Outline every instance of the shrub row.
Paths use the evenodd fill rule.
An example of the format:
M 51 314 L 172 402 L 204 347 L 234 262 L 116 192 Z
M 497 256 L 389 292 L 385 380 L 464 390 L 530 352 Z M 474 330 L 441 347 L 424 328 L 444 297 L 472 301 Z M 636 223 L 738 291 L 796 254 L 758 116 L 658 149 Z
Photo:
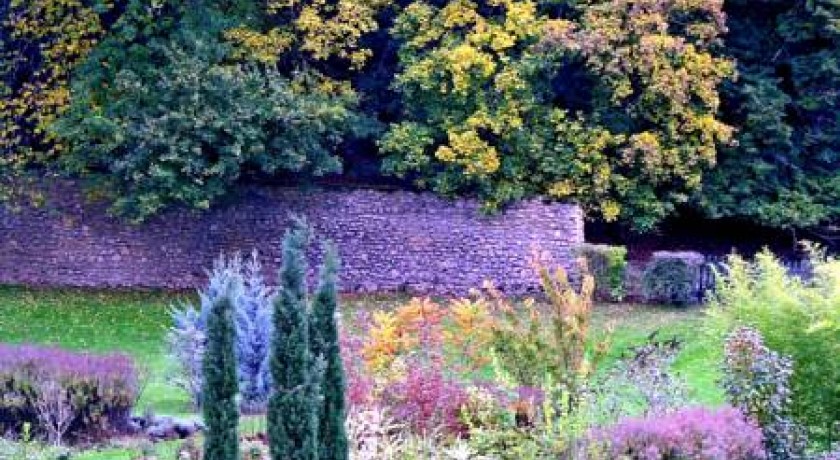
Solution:
M 51 438 L 66 436 L 74 438 L 85 437 L 97 438 L 110 433 L 122 431 L 127 428 L 132 408 L 138 396 L 138 382 L 136 368 L 131 358 L 121 354 L 99 355 L 76 353 L 56 348 L 25 345 L 0 345 L 0 430 L 20 433 L 26 423 Z

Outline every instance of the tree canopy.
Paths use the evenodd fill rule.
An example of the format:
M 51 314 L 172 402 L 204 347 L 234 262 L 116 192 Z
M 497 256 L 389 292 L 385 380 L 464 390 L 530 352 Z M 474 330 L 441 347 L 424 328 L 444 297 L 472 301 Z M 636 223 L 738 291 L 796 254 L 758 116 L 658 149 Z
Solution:
M 713 217 L 735 216 L 778 228 L 812 227 L 836 222 L 840 212 L 840 101 L 840 6 L 836 1 L 800 1 L 764 0 L 758 2 L 731 0 L 727 2 L 728 32 L 724 50 L 737 61 L 739 79 L 723 86 L 724 110 L 728 122 L 738 127 L 737 144 L 722 150 L 717 167 L 708 174 L 705 189 L 699 200 L 700 206 Z
M 710 0 L 229 0 L 0 0 L 0 137 L 0 167 L 4 175 L 59 171 L 82 179 L 118 213 L 138 220 L 177 205 L 205 209 L 249 181 L 293 175 L 298 178 L 336 174 L 361 151 L 383 181 L 390 176 L 443 195 L 479 197 L 489 212 L 534 196 L 579 202 L 593 218 L 621 222 L 643 232 L 682 208 L 693 207 L 712 217 L 736 217 L 779 228 L 814 227 L 835 222 L 840 212 L 838 165 L 840 78 L 840 6 L 832 1 L 784 1 Z

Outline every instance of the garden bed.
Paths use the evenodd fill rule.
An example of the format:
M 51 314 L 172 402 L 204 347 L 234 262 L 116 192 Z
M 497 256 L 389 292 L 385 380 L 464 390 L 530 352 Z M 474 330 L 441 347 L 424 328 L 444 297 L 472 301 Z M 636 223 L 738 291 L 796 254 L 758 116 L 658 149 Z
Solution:
M 197 415 L 191 410 L 188 395 L 167 383 L 172 370 L 165 353 L 165 337 L 171 321 L 169 309 L 172 304 L 184 300 L 196 300 L 188 293 L 154 292 L 118 292 L 69 289 L 47 290 L 17 287 L 1 287 L 0 292 L 0 336 L 8 343 L 30 343 L 59 346 L 74 350 L 98 352 L 124 352 L 134 357 L 145 378 L 140 399 L 136 407 L 137 412 L 151 411 L 159 415 L 186 417 Z M 674 364 L 674 370 L 684 377 L 692 400 L 702 404 L 717 405 L 723 401 L 721 390 L 716 386 L 719 374 L 720 347 L 710 343 L 702 325 L 705 314 L 703 307 L 679 308 L 629 304 L 600 304 L 595 307 L 593 317 L 593 336 L 603 335 L 609 326 L 612 330 L 612 345 L 606 359 L 614 362 L 628 347 L 642 343 L 649 334 L 658 330 L 661 337 L 677 336 L 685 346 Z M 353 297 L 343 299 L 343 316 L 353 316 L 357 311 L 391 309 L 406 302 L 403 296 Z M 75 457 L 84 460 L 129 460 L 139 453 L 139 442 L 122 439 L 118 443 L 127 443 L 129 447 L 90 451 Z M 163 443 L 158 449 L 174 450 L 174 443 Z

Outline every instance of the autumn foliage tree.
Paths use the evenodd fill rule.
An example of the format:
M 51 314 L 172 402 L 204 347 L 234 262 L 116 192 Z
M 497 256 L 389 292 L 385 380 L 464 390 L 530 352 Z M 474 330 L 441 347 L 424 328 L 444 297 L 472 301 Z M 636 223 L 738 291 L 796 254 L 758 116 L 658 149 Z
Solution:
M 449 195 L 474 191 L 482 196 L 490 209 L 537 191 L 532 178 L 541 176 L 537 168 L 545 138 L 533 128 L 540 120 L 548 117 L 551 110 L 540 97 L 538 82 L 538 57 L 532 52 L 543 26 L 535 2 L 515 0 L 477 4 L 468 1 L 456 0 L 440 6 L 422 1 L 411 2 L 396 19 L 392 32 L 400 41 L 399 60 L 400 69 L 394 84 L 402 99 L 403 107 L 402 119 L 392 124 L 379 145 L 385 156 L 384 171 L 401 176 L 417 175 L 416 184 Z
M 362 43 L 362 38 L 380 28 L 376 16 L 382 8 L 390 4 L 389 0 L 340 0 L 336 1 L 316 0 L 268 0 L 263 8 L 264 18 L 259 24 L 234 26 L 225 33 L 228 39 L 239 46 L 243 56 L 252 57 L 269 62 L 284 61 L 297 64 L 305 62 L 313 64 L 335 58 L 341 61 L 338 67 L 351 67 L 357 69 L 365 64 L 373 52 Z
M 20 165 L 32 161 L 37 161 L 62 150 L 47 128 L 70 104 L 69 78 L 72 71 L 90 52 L 103 32 L 100 15 L 110 8 L 107 2 L 76 0 L 4 0 L 0 6 L 0 38 L 0 69 L 2 80 L 0 95 L 0 150 L 3 162 Z
M 362 173 L 369 179 L 430 189 L 445 196 L 477 196 L 491 212 L 520 199 L 536 196 L 581 203 L 591 216 L 646 230 L 689 205 L 713 218 L 736 217 L 779 228 L 828 228 L 840 215 L 838 92 L 838 6 L 833 1 L 735 0 L 205 0 L 0 0 L 0 182 L 19 172 L 60 171 L 81 179 L 114 204 L 113 211 L 141 219 L 176 205 L 207 209 L 245 182 Z M 10 189 L 0 187 L 0 200 Z
M 701 185 L 702 173 L 715 164 L 719 146 L 729 144 L 733 129 L 719 119 L 719 85 L 734 74 L 733 62 L 713 53 L 726 29 L 722 9 L 723 1 L 671 0 L 591 0 L 579 4 L 580 16 L 577 21 L 556 21 L 547 41 L 549 49 L 582 62 L 586 79 L 591 84 L 590 107 L 583 112 L 584 118 L 609 132 L 615 144 L 609 163 L 609 178 L 618 210 L 638 228 L 647 229 L 674 210 L 674 206 L 687 201 L 690 193 Z
M 491 209 L 523 197 L 542 195 L 579 201 L 598 212 L 607 220 L 625 217 L 641 229 L 650 228 L 699 186 L 703 171 L 714 163 L 718 146 L 731 140 L 731 128 L 718 120 L 718 85 L 733 73 L 732 62 L 711 53 L 724 29 L 720 2 L 602 0 L 580 3 L 574 11 L 557 16 L 541 13 L 538 3 L 526 0 L 493 0 L 481 2 L 458 0 L 439 6 L 422 1 L 412 2 L 397 19 L 393 32 L 400 41 L 400 70 L 395 85 L 404 100 L 404 119 L 393 124 L 380 143 L 388 173 L 417 177 L 417 183 L 445 194 L 478 194 Z
M 111 7 L 111 2 L 103 0 L 0 0 L 0 201 L 32 194 L 21 181 L 13 182 L 12 177 L 19 179 L 33 170 L 58 169 L 54 160 L 66 150 L 50 129 L 51 124 L 65 112 L 70 103 L 70 76 L 73 70 L 91 51 L 104 33 L 102 17 Z

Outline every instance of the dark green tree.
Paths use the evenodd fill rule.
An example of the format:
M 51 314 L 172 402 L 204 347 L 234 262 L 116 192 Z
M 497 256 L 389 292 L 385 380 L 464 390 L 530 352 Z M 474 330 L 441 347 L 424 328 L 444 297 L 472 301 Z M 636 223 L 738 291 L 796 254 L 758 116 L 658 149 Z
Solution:
M 319 459 L 344 460 L 349 459 L 348 441 L 345 426 L 345 376 L 341 354 L 336 316 L 338 306 L 337 281 L 339 262 L 335 247 L 331 245 L 325 245 L 325 258 L 321 268 L 319 285 L 313 301 L 311 315 L 311 339 L 313 356 L 322 358 L 325 366 L 321 384 L 321 392 L 323 399 L 319 415 Z
M 283 259 L 280 275 L 280 292 L 275 303 L 274 316 L 274 335 L 272 339 L 270 365 L 274 386 L 274 392 L 269 400 L 268 415 L 268 429 L 270 453 L 274 460 L 318 460 L 318 417 L 320 405 L 318 361 L 311 354 L 309 315 L 307 304 L 306 272 L 307 268 L 305 256 L 310 234 L 307 224 L 302 220 L 296 219 L 293 226 L 284 236 L 282 253 Z
M 722 108 L 727 121 L 738 128 L 736 145 L 722 150 L 717 165 L 704 179 L 704 190 L 697 203 L 711 217 L 735 217 L 782 229 L 808 228 L 813 230 L 830 225 L 840 218 L 840 74 L 840 5 L 837 1 L 773 0 L 728 0 L 725 4 L 729 32 L 725 37 L 724 52 L 736 59 L 739 78 L 724 87 Z
M 235 460 L 239 459 L 238 430 L 239 413 L 236 398 L 238 391 L 236 358 L 234 346 L 235 342 L 235 330 L 233 320 L 233 304 L 227 294 L 218 299 L 211 308 L 207 321 L 207 346 L 203 359 L 204 384 L 203 393 L 206 403 L 202 405 L 206 429 L 204 445 L 204 460 Z
M 231 35 L 238 27 L 261 22 L 265 13 L 254 0 L 162 0 L 158 8 L 149 8 L 147 1 L 133 0 L 107 37 L 74 73 L 71 105 L 52 128 L 69 146 L 69 152 L 61 157 L 62 169 L 85 179 L 98 196 L 110 199 L 114 212 L 139 220 L 173 206 L 207 209 L 244 182 L 286 175 L 305 178 L 339 172 L 342 164 L 335 150 L 345 135 L 357 128 L 356 96 L 352 92 L 340 91 L 309 71 L 289 71 L 243 56 Z

